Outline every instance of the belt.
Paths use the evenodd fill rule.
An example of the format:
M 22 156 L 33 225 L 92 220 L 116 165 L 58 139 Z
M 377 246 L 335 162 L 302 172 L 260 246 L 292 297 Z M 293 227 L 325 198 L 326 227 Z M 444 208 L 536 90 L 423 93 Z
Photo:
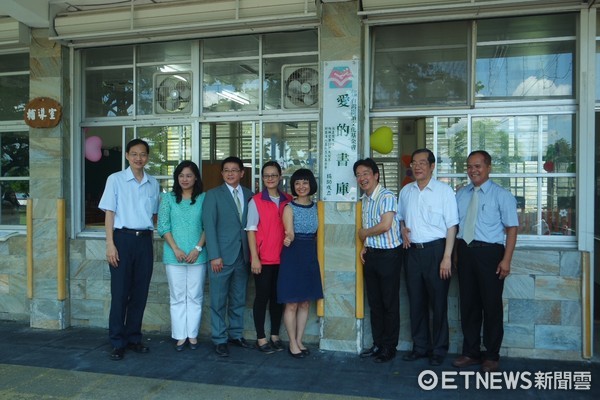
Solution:
M 485 241 L 472 240 L 468 245 L 465 241 L 465 245 L 470 248 L 477 247 L 483 247 L 498 246 L 502 246 L 499 244 L 495 243 L 483 242 Z
M 446 240 L 445 238 L 441 238 L 441 239 L 434 240 L 429 242 L 421 243 L 411 243 L 410 246 L 412 248 L 422 249 L 432 247 L 444 245 Z
M 380 248 L 366 247 L 366 252 L 371 253 L 379 253 L 397 250 L 399 248 Z
M 137 236 L 152 236 L 153 232 L 153 230 L 141 230 L 143 229 L 138 230 L 126 228 L 118 228 L 120 229 L 115 229 L 115 232 L 118 232 L 125 233 Z

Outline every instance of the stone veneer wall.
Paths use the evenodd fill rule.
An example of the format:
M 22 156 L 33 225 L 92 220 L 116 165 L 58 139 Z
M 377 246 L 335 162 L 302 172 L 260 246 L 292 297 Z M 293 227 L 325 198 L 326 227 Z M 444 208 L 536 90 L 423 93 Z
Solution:
M 27 240 L 25 235 L 20 235 L 9 238 L 5 241 L 0 241 L 0 320 L 30 321 L 30 302 L 27 296 L 27 274 L 26 269 L 27 263 L 25 249 Z
M 108 317 L 110 305 L 110 274 L 108 265 L 105 260 L 105 240 L 93 239 L 79 239 L 71 241 L 70 278 L 71 322 L 72 326 L 108 327 Z M 143 322 L 144 331 L 163 332 L 170 337 L 169 289 L 162 258 L 163 240 L 156 238 L 154 242 L 154 253 L 155 257 L 154 270 L 149 292 L 149 296 Z M 254 297 L 254 279 L 250 277 L 248 285 L 245 316 L 245 325 L 244 336 L 249 339 L 256 339 L 256 334 L 253 321 L 252 308 Z M 205 290 L 200 335 L 204 341 L 210 341 L 210 289 L 207 275 Z M 305 336 L 307 343 L 318 343 L 320 336 L 320 322 L 316 314 L 315 304 L 312 304 Z M 282 338 L 288 339 L 283 323 L 280 332 Z M 269 320 L 267 311 L 266 331 L 269 335 Z
M 514 256 L 511 275 L 507 279 L 504 292 L 505 316 L 505 335 L 502 356 L 572 360 L 580 360 L 582 347 L 581 272 L 581 255 L 575 250 L 562 250 L 518 249 Z M 313 304 L 307 329 L 307 343 L 319 343 L 322 349 L 355 352 L 358 344 L 366 346 L 371 345 L 369 311 L 366 305 L 364 322 L 354 319 L 355 306 L 354 227 L 354 206 L 330 203 L 326 207 L 325 316 L 322 329 Z M 69 298 L 71 313 L 70 325 L 107 328 L 110 300 L 110 275 L 104 257 L 106 241 L 98 239 L 77 239 L 70 242 L 70 289 Z M 21 235 L 0 242 L 0 319 L 7 320 L 27 321 L 31 318 L 26 288 L 25 236 Z M 157 260 L 151 286 L 149 300 L 144 319 L 144 330 L 170 333 L 169 300 L 168 286 L 162 263 Z M 454 276 L 451 285 L 449 299 L 450 353 L 460 353 L 462 339 L 458 308 L 458 279 Z M 401 278 L 401 327 L 399 350 L 411 349 L 410 325 L 405 281 Z M 254 285 L 251 278 L 248 288 L 245 337 L 255 339 L 252 317 L 252 305 Z M 207 283 L 201 329 L 202 340 L 209 340 L 209 288 Z M 162 252 L 162 240 L 155 240 L 156 259 L 160 260 Z M 282 326 L 281 335 L 286 338 L 285 330 Z

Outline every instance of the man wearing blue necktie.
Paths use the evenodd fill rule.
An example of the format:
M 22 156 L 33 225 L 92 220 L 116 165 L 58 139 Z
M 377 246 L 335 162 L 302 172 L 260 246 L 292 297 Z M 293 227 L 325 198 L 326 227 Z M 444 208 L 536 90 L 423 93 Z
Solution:
M 453 361 L 454 366 L 460 368 L 482 363 L 482 372 L 493 372 L 498 369 L 499 353 L 503 338 L 503 307 L 502 296 L 504 280 L 510 273 L 510 265 L 516 242 L 518 222 L 516 199 L 508 190 L 489 180 L 492 164 L 491 156 L 485 150 L 472 151 L 467 160 L 467 174 L 472 182 L 456 194 L 459 214 L 459 228 L 457 250 L 461 322 L 463 334 L 463 344 L 462 355 Z M 483 344 L 486 351 L 481 351 L 481 331 L 483 323 Z

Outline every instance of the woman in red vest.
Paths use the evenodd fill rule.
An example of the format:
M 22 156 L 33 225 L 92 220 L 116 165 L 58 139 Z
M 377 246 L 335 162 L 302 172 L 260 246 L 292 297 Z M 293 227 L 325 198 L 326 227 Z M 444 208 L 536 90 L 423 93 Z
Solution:
M 255 296 L 253 308 L 253 314 L 257 337 L 256 348 L 260 351 L 268 354 L 285 349 L 279 338 L 279 333 L 284 305 L 277 303 L 277 284 L 281 252 L 284 238 L 284 229 L 282 219 L 283 209 L 292 200 L 291 196 L 279 190 L 279 186 L 282 176 L 281 166 L 276 161 L 268 161 L 262 166 L 263 191 L 253 196 L 248 206 L 248 215 L 246 228 L 251 255 L 251 271 L 254 275 L 255 285 Z M 265 332 L 265 322 L 267 303 L 269 307 L 271 327 L 270 332 L 270 341 L 267 340 Z

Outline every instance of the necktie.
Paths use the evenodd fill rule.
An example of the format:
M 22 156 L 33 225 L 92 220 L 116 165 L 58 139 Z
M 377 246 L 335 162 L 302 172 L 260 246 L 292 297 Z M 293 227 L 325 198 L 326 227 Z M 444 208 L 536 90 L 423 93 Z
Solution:
M 467 244 L 471 243 L 474 239 L 475 227 L 477 218 L 478 208 L 478 199 L 480 187 L 474 187 L 473 195 L 469 204 L 467 211 L 464 227 L 463 239 Z
M 242 220 L 242 208 L 241 203 L 238 196 L 238 189 L 236 188 L 237 189 L 233 189 L 233 193 L 234 199 L 237 209 L 240 221 Z

